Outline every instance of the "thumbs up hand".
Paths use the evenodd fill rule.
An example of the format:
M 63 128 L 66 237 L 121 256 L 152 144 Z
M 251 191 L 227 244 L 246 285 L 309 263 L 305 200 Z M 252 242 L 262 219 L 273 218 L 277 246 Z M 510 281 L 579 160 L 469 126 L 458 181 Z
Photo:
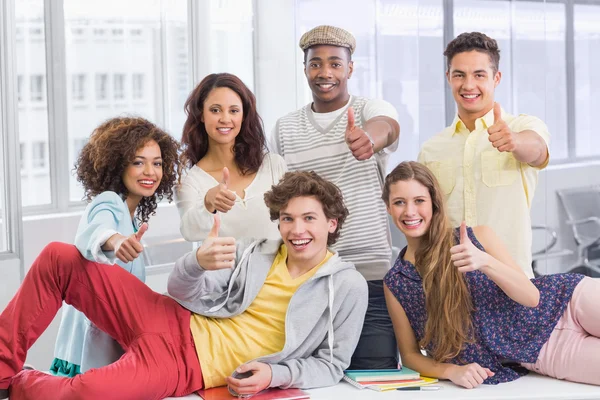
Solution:
M 212 213 L 219 211 L 225 213 L 229 211 L 235 205 L 236 195 L 232 191 L 228 189 L 229 181 L 229 171 L 227 167 L 224 167 L 222 173 L 222 178 L 220 183 L 216 186 L 210 189 L 205 195 L 204 204 L 207 210 Z
M 127 237 L 117 233 L 111 236 L 102 247 L 103 250 L 114 250 L 115 256 L 121 261 L 125 263 L 130 262 L 137 258 L 140 255 L 144 248 L 140 242 L 144 234 L 148 228 L 148 223 L 143 223 L 139 228 L 138 232 Z
M 501 118 L 501 108 L 500 104 L 496 102 L 494 105 L 494 124 L 488 128 L 489 140 L 496 149 L 501 152 L 511 152 L 516 150 L 519 144 L 518 142 L 519 136 L 509 128 L 507 123 Z
M 208 235 L 196 252 L 196 256 L 199 264 L 204 270 L 216 270 L 228 268 L 232 268 L 235 264 L 235 255 L 236 249 L 235 238 L 231 237 L 219 237 L 220 219 L 219 215 L 215 215 L 212 228 Z
M 359 127 L 355 126 L 355 119 L 353 107 L 348 107 L 348 121 L 345 133 L 345 140 L 350 150 L 355 158 L 360 161 L 369 159 L 374 153 L 373 144 L 371 140 L 364 130 Z
M 468 236 L 467 229 L 465 221 L 462 221 L 460 228 L 460 241 L 458 245 L 453 246 L 450 250 L 453 263 L 458 269 L 459 272 L 467 272 L 477 270 L 489 264 L 488 261 L 488 254 L 478 249 L 471 241 Z

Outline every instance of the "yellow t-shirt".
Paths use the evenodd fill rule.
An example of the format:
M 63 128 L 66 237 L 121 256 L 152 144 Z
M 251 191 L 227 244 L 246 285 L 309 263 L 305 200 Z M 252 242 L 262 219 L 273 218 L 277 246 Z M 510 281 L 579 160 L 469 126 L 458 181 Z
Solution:
M 532 257 L 531 253 L 532 239 L 530 215 L 530 208 L 537 183 L 538 171 L 546 167 L 549 159 L 542 165 L 536 168 L 516 160 L 511 152 L 500 152 L 492 146 L 487 129 L 494 123 L 493 108 L 484 116 L 476 120 L 474 130 L 470 132 L 457 115 L 452 124 L 423 144 L 418 160 L 429 168 L 438 180 L 447 200 L 447 206 L 452 225 L 456 227 L 464 220 L 468 226 L 486 225 L 492 228 L 505 244 L 514 260 L 525 272 L 529 277 L 533 277 L 531 263 Z M 527 115 L 514 116 L 502 111 L 502 117 L 512 131 L 534 130 L 548 145 L 549 135 L 546 125 L 538 118 Z
M 193 314 L 191 318 L 191 329 L 202 371 L 205 387 L 208 388 L 225 385 L 227 377 L 240 365 L 256 358 L 281 351 L 285 343 L 285 319 L 289 301 L 297 289 L 314 274 L 333 255 L 329 251 L 321 263 L 306 273 L 294 279 L 290 277 L 286 264 L 287 256 L 287 248 L 282 244 L 264 283 L 258 294 L 252 303 L 243 313 L 231 318 L 214 318 Z

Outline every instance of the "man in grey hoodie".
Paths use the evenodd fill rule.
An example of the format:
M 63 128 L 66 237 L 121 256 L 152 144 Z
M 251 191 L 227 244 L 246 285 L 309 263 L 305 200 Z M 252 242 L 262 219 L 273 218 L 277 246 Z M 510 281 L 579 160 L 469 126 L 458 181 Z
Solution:
M 311 388 L 332 385 L 339 382 L 357 344 L 367 306 L 367 284 L 351 263 L 344 262 L 327 247 L 334 243 L 347 214 L 339 189 L 313 172 L 290 172 L 264 196 L 272 219 L 279 221 L 280 241 L 259 240 L 238 242 L 218 236 L 219 221 L 217 216 L 210 236 L 199 249 L 178 259 L 169 279 L 169 297 L 157 294 L 122 269 L 98 264 L 84 259 L 73 246 L 57 243 L 49 244 L 37 258 L 16 295 L 0 316 L 0 398 L 6 398 L 10 386 L 11 400 L 23 398 L 64 398 L 159 399 L 170 396 L 182 396 L 204 388 L 228 384 L 231 391 L 240 394 L 254 393 L 269 387 Z M 49 376 L 39 371 L 21 370 L 29 348 L 52 320 L 64 300 L 83 312 L 93 323 L 116 339 L 127 352 L 116 363 L 70 378 Z

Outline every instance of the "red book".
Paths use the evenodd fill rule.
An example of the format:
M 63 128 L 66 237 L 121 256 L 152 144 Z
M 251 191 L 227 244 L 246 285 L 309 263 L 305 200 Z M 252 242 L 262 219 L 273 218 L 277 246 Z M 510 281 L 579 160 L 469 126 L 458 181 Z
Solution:
M 299 389 L 286 389 L 270 388 L 262 391 L 254 395 L 239 397 L 233 396 L 228 390 L 227 386 L 222 386 L 204 390 L 203 389 L 196 392 L 205 400 L 237 400 L 241 398 L 252 398 L 252 400 L 289 400 L 310 399 L 310 395 L 307 393 Z

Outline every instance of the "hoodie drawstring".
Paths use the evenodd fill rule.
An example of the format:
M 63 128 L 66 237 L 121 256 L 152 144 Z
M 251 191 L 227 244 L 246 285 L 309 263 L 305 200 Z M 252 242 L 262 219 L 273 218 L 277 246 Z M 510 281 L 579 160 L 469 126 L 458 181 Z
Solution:
M 334 289 L 333 276 L 329 274 L 329 305 L 328 303 L 329 309 L 329 320 L 328 339 L 328 343 L 330 351 L 330 363 L 334 364 L 333 363 L 333 352 L 334 338 L 333 315 Z
M 232 276 L 230 278 L 226 296 L 224 301 L 210 308 L 207 312 L 211 313 L 219 310 L 226 304 L 236 279 L 240 272 L 242 263 L 244 259 L 248 257 L 249 255 L 257 245 L 260 241 L 258 240 L 252 243 L 246 248 L 241 257 L 237 265 L 236 269 L 232 272 Z

